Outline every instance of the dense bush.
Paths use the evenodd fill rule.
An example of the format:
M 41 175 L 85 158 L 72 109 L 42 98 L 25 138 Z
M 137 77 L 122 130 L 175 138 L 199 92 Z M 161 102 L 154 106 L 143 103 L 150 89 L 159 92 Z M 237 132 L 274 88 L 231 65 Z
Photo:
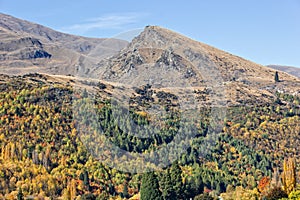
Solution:
M 265 200 L 277 200 L 282 198 L 286 198 L 289 196 L 280 188 L 282 187 L 276 187 L 272 189 L 271 190 L 265 198 L 267 199 Z

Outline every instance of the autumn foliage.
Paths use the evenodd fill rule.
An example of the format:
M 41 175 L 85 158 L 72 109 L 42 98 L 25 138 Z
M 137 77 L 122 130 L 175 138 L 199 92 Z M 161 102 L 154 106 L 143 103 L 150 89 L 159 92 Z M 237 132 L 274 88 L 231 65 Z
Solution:
M 289 158 L 284 160 L 283 171 L 281 176 L 283 188 L 286 193 L 289 194 L 296 188 L 296 163 L 294 158 Z
M 63 83 L 54 83 L 47 81 L 47 77 L 30 75 L 21 77 L 0 77 L 0 199 L 13 199 L 25 197 L 63 199 L 87 199 L 94 196 L 98 199 L 138 198 L 140 194 L 142 178 L 142 174 L 128 174 L 108 167 L 92 155 L 100 155 L 101 160 L 114 155 L 107 149 L 103 155 L 100 147 L 102 135 L 106 137 L 112 144 L 134 154 L 144 154 L 169 145 L 181 128 L 181 115 L 173 101 L 173 96 L 168 93 L 160 93 L 153 99 L 148 96 L 154 94 L 151 88 L 145 89 L 131 101 L 132 106 L 128 117 L 114 117 L 124 113 L 122 108 L 116 107 L 100 93 L 92 104 L 88 103 L 86 92 L 82 94 L 74 92 L 73 88 Z M 183 130 L 186 132 L 195 131 L 195 135 L 189 146 L 178 159 L 178 165 L 173 172 L 169 166 L 156 173 L 158 184 L 158 189 L 164 198 L 174 197 L 178 199 L 188 199 L 198 197 L 206 190 L 210 196 L 216 197 L 222 193 L 226 192 L 226 197 L 242 200 L 250 200 L 268 196 L 277 197 L 289 192 L 291 197 L 298 195 L 296 189 L 296 162 L 300 163 L 300 157 L 290 158 L 282 162 L 287 156 L 298 155 L 300 136 L 300 115 L 299 106 L 300 98 L 295 96 L 278 94 L 280 101 L 258 106 L 228 107 L 227 114 L 223 129 L 215 135 L 209 134 L 211 109 L 207 108 L 201 108 L 199 122 L 195 123 L 195 129 Z M 77 128 L 79 123 L 93 125 L 88 110 L 95 110 L 98 116 L 102 132 L 92 131 L 79 138 L 81 131 Z M 154 101 L 168 114 L 163 117 L 153 118 L 144 107 L 150 105 Z M 143 138 L 136 137 L 132 124 L 136 127 L 143 125 L 142 131 L 149 137 Z M 275 167 L 279 168 L 276 189 L 271 183 L 271 178 Z M 132 167 L 125 164 L 126 157 L 116 156 L 116 163 Z M 161 151 L 170 158 L 175 157 L 174 151 Z M 156 127 L 154 135 L 149 125 L 151 122 Z M 74 120 L 72 116 L 80 116 L 82 120 Z M 77 105 L 81 109 L 74 110 L 73 105 Z
M 270 182 L 270 178 L 268 177 L 264 177 L 259 181 L 258 188 L 259 192 L 261 193 L 265 193 L 269 190 Z

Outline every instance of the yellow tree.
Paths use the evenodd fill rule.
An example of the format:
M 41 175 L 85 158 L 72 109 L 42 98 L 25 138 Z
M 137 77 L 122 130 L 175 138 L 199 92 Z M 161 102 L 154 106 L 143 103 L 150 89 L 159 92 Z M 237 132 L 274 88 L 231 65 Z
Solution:
M 72 179 L 70 185 L 70 193 L 71 199 L 75 199 L 77 195 L 76 182 L 76 180 Z
M 68 200 L 73 200 L 75 199 L 77 195 L 76 186 L 76 180 L 73 179 L 69 181 L 67 186 L 68 187 L 64 189 L 62 198 Z
M 281 175 L 281 178 L 284 191 L 288 194 L 289 194 L 293 191 L 296 186 L 296 167 L 295 158 L 284 159 L 283 171 Z

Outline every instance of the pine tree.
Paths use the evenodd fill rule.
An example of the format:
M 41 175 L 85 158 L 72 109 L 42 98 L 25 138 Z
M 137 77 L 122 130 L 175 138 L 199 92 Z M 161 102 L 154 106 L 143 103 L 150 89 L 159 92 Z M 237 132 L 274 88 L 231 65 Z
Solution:
M 141 191 L 140 189 L 141 200 L 161 200 L 161 193 L 159 189 L 159 186 L 157 177 L 154 172 L 148 172 L 143 175 L 142 180 Z
M 186 179 L 184 187 L 185 191 L 184 192 L 184 199 L 188 199 L 196 197 L 195 196 L 200 194 L 203 193 L 204 186 L 203 185 L 202 181 L 201 176 L 197 175 L 195 175 Z
M 274 79 L 275 77 L 275 82 L 279 82 L 280 81 L 279 78 L 278 71 L 275 72 L 275 75 Z
M 160 181 L 160 185 L 162 190 L 162 195 L 163 199 L 168 200 L 173 200 L 182 199 L 184 195 L 184 185 L 182 181 L 181 173 L 182 173 L 181 169 L 177 162 L 176 162 L 169 168 L 171 169 L 167 169 L 163 174 Z
M 170 174 L 168 170 L 166 170 L 161 177 L 160 182 L 160 186 L 162 191 L 162 195 L 163 199 L 172 200 L 172 199 L 176 200 L 176 194 L 173 188 L 173 184 L 175 184 L 172 182 Z
M 17 195 L 17 200 L 24 200 L 24 196 L 20 187 Z
M 127 184 L 128 183 L 124 184 L 123 191 L 122 193 L 124 198 L 128 198 L 129 196 L 128 192 L 128 188 Z
M 183 184 L 181 174 L 182 172 L 180 167 L 178 163 L 176 161 L 171 167 L 170 171 L 171 181 L 173 184 L 173 188 L 174 192 L 176 195 L 176 199 L 180 199 L 182 198 L 183 190 Z
M 116 192 L 114 187 L 112 183 L 109 183 L 108 185 L 109 189 L 109 193 L 113 196 L 115 196 L 115 194 Z
M 84 181 L 84 173 L 82 171 L 79 176 L 79 179 L 83 181 Z
M 87 170 L 85 170 L 84 173 L 83 177 L 84 176 L 83 184 L 84 182 L 84 184 L 87 188 L 89 191 L 89 179 Z

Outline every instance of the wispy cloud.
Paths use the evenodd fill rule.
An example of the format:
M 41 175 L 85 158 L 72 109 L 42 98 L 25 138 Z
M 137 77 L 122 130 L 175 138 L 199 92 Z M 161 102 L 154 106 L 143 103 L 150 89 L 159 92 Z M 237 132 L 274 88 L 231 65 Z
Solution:
M 137 23 L 141 18 L 145 16 L 145 14 L 143 13 L 122 13 L 120 14 L 114 14 L 106 15 L 99 17 L 95 18 L 91 18 L 83 21 L 81 23 L 70 25 L 72 26 L 63 27 L 61 30 L 68 32 L 72 32 L 83 33 L 96 29 L 122 29 L 129 25 Z

